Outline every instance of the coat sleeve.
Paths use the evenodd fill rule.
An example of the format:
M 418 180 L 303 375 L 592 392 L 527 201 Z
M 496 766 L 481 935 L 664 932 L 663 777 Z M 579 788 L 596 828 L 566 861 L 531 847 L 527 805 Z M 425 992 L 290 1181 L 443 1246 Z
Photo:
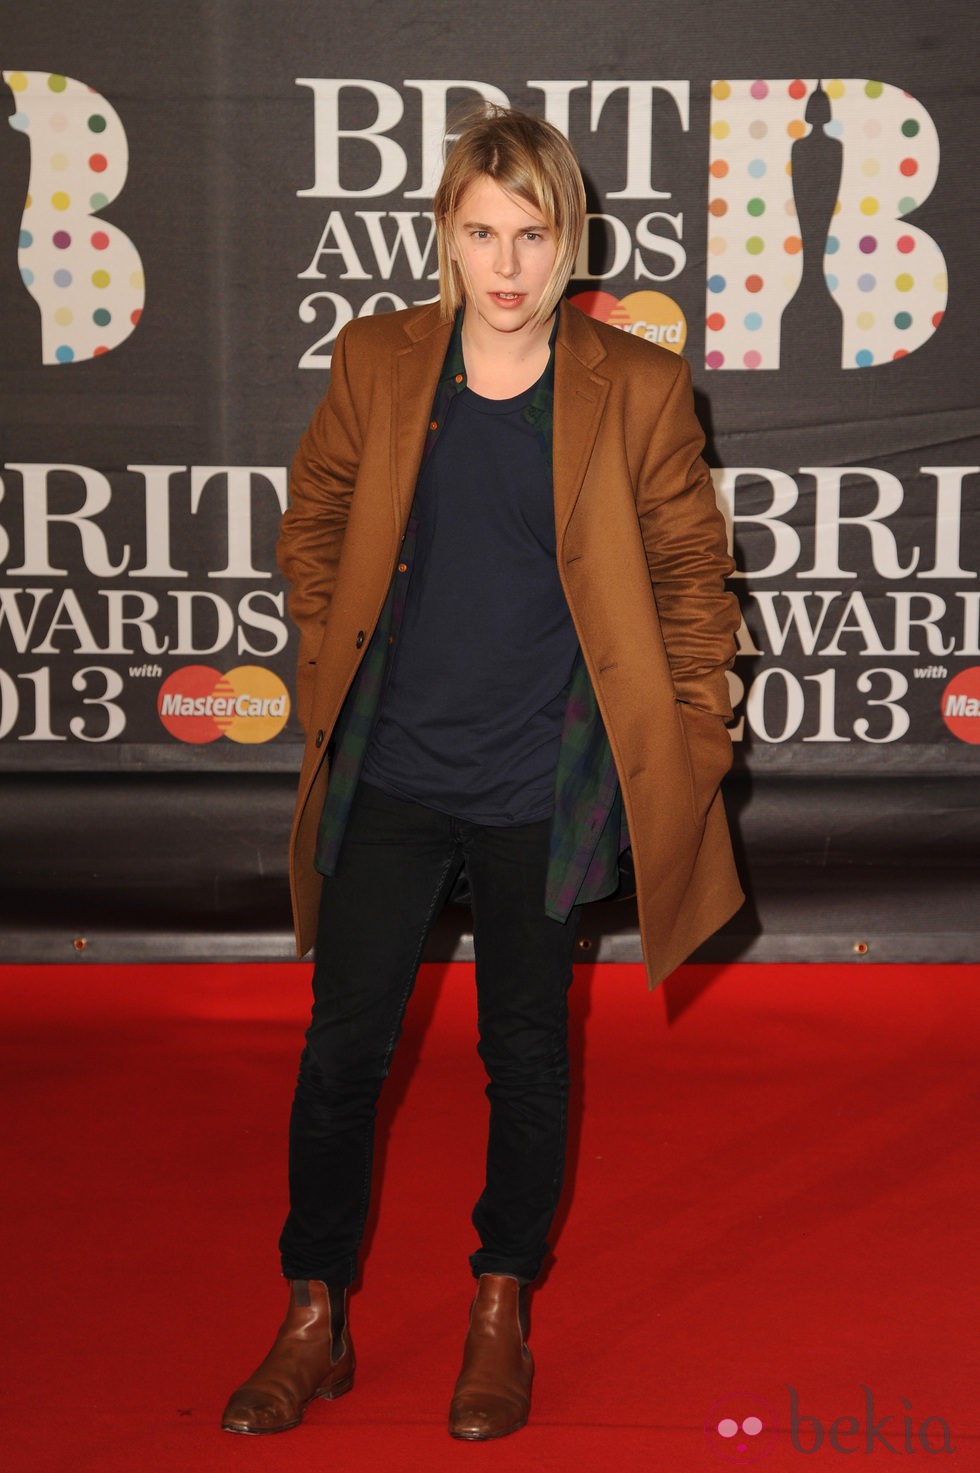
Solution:
M 288 508 L 283 517 L 277 547 L 277 562 L 289 585 L 288 609 L 300 633 L 296 692 L 298 717 L 304 729 L 308 729 L 317 659 L 333 595 L 361 453 L 361 438 L 350 385 L 347 334 L 346 328 L 338 335 L 332 360 L 330 385 L 299 445 L 291 470 Z
M 708 468 L 700 455 L 705 440 L 695 415 L 689 365 L 679 359 L 679 367 L 648 442 L 637 479 L 637 508 L 652 586 L 678 701 L 727 721 L 732 715 L 725 673 L 735 660 L 735 634 L 741 618 L 737 599 L 723 585 L 735 566 L 728 553 L 726 525 L 718 508 Z

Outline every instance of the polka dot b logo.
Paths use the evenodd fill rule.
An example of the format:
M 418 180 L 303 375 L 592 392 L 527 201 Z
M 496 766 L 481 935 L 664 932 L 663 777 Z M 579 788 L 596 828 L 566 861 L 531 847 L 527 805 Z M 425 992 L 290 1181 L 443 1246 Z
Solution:
M 41 313 L 42 363 L 67 364 L 100 356 L 119 346 L 134 331 L 142 311 L 145 296 L 142 262 L 133 242 L 115 226 L 100 219 L 99 214 L 121 191 L 128 173 L 128 147 L 124 128 L 114 108 L 97 92 L 73 78 L 40 72 L 6 71 L 2 75 L 17 104 L 9 125 L 30 138 L 31 154 L 29 189 L 23 212 L 18 254 L 22 280 Z
M 908 218 L 931 193 L 939 174 L 940 146 L 935 124 L 922 104 L 897 86 L 861 78 L 719 80 L 712 83 L 705 366 L 714 370 L 776 369 L 786 329 L 784 314 L 801 289 L 814 290 L 813 268 L 818 265 L 816 291 L 829 293 L 840 315 L 840 367 L 862 369 L 896 361 L 921 347 L 936 332 L 947 301 L 946 263 L 939 245 Z M 805 283 L 804 262 L 811 268 Z

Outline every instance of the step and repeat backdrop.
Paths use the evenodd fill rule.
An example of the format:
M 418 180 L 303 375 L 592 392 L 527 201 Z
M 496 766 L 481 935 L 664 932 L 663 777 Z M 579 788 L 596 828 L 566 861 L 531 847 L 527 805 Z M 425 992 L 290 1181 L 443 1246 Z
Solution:
M 437 289 L 431 202 L 448 116 L 477 95 L 545 115 L 572 139 L 587 178 L 590 217 L 568 296 L 586 311 L 689 359 L 719 500 L 731 526 L 744 619 L 732 687 L 737 764 L 762 772 L 946 775 L 974 771 L 980 746 L 980 493 L 977 12 L 972 0 L 860 5 L 793 0 L 778 4 L 500 3 L 463 8 L 437 0 L 249 5 L 228 1 L 119 4 L 22 6 L 0 34 L 0 303 L 0 768 L 55 769 L 292 768 L 300 738 L 291 703 L 294 643 L 273 551 L 295 443 L 329 381 L 332 344 L 345 321 L 433 299 Z

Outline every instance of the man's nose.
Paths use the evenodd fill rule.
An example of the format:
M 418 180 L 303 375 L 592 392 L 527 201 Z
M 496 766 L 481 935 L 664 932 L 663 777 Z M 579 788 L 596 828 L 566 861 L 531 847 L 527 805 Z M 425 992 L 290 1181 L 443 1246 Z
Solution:
M 512 277 L 517 273 L 518 265 L 516 249 L 512 242 L 499 241 L 496 268 L 498 273 L 507 277 Z

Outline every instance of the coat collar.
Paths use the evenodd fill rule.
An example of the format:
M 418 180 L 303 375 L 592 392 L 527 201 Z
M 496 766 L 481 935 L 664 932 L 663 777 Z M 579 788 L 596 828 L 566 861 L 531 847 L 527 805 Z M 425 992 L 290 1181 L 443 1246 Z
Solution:
M 437 304 L 404 315 L 402 322 L 406 343 L 396 351 L 393 363 L 392 406 L 392 454 L 391 471 L 397 524 L 404 529 L 413 498 L 435 391 L 452 332 L 452 324 L 443 321 Z

